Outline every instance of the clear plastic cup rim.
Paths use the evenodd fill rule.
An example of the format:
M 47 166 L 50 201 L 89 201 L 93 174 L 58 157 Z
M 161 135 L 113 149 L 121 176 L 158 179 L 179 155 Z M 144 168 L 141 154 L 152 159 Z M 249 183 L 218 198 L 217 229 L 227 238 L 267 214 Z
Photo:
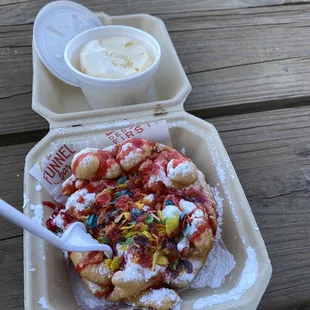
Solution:
M 126 26 L 110 25 L 112 26 L 105 26 L 93 28 L 83 32 L 74 37 L 67 45 L 65 49 L 64 55 L 65 61 L 70 69 L 76 74 L 83 78 L 95 83 L 102 82 L 109 83 L 113 84 L 122 82 L 128 82 L 139 78 L 150 73 L 155 70 L 159 66 L 161 55 L 161 50 L 160 45 L 156 39 L 151 35 L 146 32 L 134 27 Z M 99 28 L 105 37 L 114 36 L 113 34 L 107 36 L 105 35 L 106 31 L 110 31 L 110 29 L 121 30 L 121 35 L 126 35 L 126 32 L 133 31 L 145 37 L 147 37 L 153 46 L 156 52 L 155 58 L 153 63 L 150 67 L 143 71 L 137 74 L 130 76 L 122 78 L 115 79 L 94 77 L 86 74 L 82 72 L 77 69 L 71 64 L 70 57 L 69 53 L 72 48 L 72 45 L 78 45 L 81 37 L 87 37 L 87 36 L 94 32 L 98 32 Z M 80 45 L 84 45 L 90 40 L 86 40 L 83 38 L 84 44 Z M 133 37 L 132 33 L 127 35 L 130 37 Z M 143 41 L 143 38 L 140 40 Z

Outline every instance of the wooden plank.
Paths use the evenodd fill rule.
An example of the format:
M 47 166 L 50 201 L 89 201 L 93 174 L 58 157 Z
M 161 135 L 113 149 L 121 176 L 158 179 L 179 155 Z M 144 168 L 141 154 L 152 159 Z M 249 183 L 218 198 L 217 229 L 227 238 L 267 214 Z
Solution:
M 1 309 L 24 309 L 24 303 L 23 280 L 23 236 L 12 238 L 12 239 L 0 241 L 0 263 L 1 267 L 0 290 Z
M 307 12 L 310 8 L 309 4 L 304 6 L 281 7 L 246 9 L 221 12 L 207 12 L 202 16 L 194 13 L 185 18 L 184 14 L 178 17 L 172 16 L 165 20 L 182 63 L 188 74 L 193 90 L 185 104 L 187 110 L 196 114 L 196 111 L 204 111 L 204 117 L 216 113 L 222 115 L 235 112 L 237 107 L 239 114 L 242 110 L 255 109 L 264 109 L 274 107 L 282 107 L 299 102 L 307 103 L 310 93 L 307 81 L 310 77 L 310 69 L 309 50 L 307 44 L 310 26 Z
M 248 7 L 259 7 L 266 6 L 281 5 L 289 3 L 292 4 L 309 2 L 310 1 L 294 0 L 225 0 L 227 1 L 210 0 L 206 1 L 202 0 L 197 1 L 161 0 L 150 2 L 142 0 L 137 0 L 133 1 L 129 0 L 118 0 L 120 1 L 107 0 L 103 2 L 99 0 L 84 0 L 79 2 L 94 11 L 100 11 L 104 10 L 107 14 L 116 15 L 142 13 L 159 14 L 206 11 L 215 10 L 232 9 Z M 41 1 L 19 0 L 13 2 L 8 0 L 0 0 L 0 26 L 5 26 L 15 24 L 25 24 L 33 22 L 36 14 L 43 6 L 49 2 L 48 0 Z
M 250 110 L 260 110 L 308 104 L 310 93 L 309 83 L 310 77 L 310 63 L 308 41 L 310 34 L 310 22 L 308 16 L 309 4 L 231 10 L 191 12 L 187 13 L 158 13 L 165 21 L 182 63 L 193 86 L 193 90 L 185 104 L 186 110 L 202 117 L 246 112 Z M 32 77 L 31 52 L 32 24 L 19 25 L 0 27 L 0 64 L 5 73 L 0 76 L 0 96 L 2 111 L 0 118 L 0 135 L 28 131 L 47 129 L 48 125 L 46 121 L 31 110 L 31 85 Z M 22 5 L 38 5 L 41 1 L 33 3 L 25 1 Z M 90 4 L 94 10 L 99 3 L 94 1 Z
M 0 197 L 21 211 L 23 203 L 23 179 L 24 165 L 25 157 L 35 143 L 28 143 L 24 144 L 16 145 L 5 147 L 0 147 L 0 166 L 1 176 L 0 185 Z M 0 240 L 7 239 L 22 235 L 22 229 L 16 226 L 5 220 L 1 216 L 0 221 L 0 232 L 1 230 Z M 0 244 L 0 250 L 1 248 L 1 242 Z
M 237 116 L 209 119 L 217 128 L 228 151 L 248 199 L 265 241 L 273 267 L 273 275 L 269 286 L 261 302 L 259 309 L 296 309 L 309 303 L 308 293 L 310 289 L 309 275 L 310 255 L 309 221 L 310 217 L 309 202 L 310 178 L 310 138 L 309 134 L 310 118 L 310 107 L 294 108 L 275 111 L 247 114 Z

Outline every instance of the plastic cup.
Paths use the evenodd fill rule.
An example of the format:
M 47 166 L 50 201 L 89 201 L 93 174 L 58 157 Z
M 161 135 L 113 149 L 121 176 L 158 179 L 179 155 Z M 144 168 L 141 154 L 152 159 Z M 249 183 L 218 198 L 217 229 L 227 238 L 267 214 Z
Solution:
M 78 35 L 71 40 L 66 47 L 64 55 L 65 61 L 74 77 L 77 81 L 88 102 L 93 109 L 101 109 L 147 102 L 149 89 L 154 79 L 160 63 L 161 53 L 160 45 L 155 38 L 143 31 L 132 27 L 124 26 L 103 26 L 88 30 Z M 136 75 L 130 76 L 125 78 L 115 79 L 99 78 L 90 76 L 80 71 L 80 53 L 85 44 L 92 40 L 105 38 L 113 36 L 123 36 L 139 40 L 146 48 L 150 53 L 154 61 L 152 65 L 146 70 Z

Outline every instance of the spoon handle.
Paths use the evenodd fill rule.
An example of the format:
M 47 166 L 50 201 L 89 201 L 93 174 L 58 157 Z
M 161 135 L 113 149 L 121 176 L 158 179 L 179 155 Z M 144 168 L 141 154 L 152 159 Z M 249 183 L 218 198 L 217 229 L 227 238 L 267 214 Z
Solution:
M 58 248 L 67 250 L 63 248 L 62 240 L 53 233 L 25 215 L 21 212 L 4 201 L 0 197 L 0 215 L 18 226 L 19 226 L 30 232 L 40 238 L 52 244 Z
M 7 203 L 0 198 L 0 215 L 15 224 L 21 227 L 40 238 L 48 242 L 56 247 L 65 251 L 77 252 L 90 251 L 104 251 L 107 257 L 111 257 L 113 253 L 111 248 L 109 246 L 101 244 L 88 244 L 84 245 L 82 244 L 78 245 L 67 242 L 63 240 L 50 231 L 46 228 L 38 224 L 38 223 Z M 84 233 L 86 234 L 86 230 Z

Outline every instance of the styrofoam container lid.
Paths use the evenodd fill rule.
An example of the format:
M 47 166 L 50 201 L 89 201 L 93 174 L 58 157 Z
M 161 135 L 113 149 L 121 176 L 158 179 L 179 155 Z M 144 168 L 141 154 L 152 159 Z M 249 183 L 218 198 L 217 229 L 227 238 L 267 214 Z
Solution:
M 102 23 L 98 17 L 85 7 L 72 1 L 54 1 L 43 7 L 39 12 L 34 23 L 33 43 L 40 59 L 51 73 L 64 82 L 74 86 L 78 87 L 77 81 L 74 78 L 64 60 L 64 51 L 69 41 L 78 34 L 92 28 L 102 26 Z

